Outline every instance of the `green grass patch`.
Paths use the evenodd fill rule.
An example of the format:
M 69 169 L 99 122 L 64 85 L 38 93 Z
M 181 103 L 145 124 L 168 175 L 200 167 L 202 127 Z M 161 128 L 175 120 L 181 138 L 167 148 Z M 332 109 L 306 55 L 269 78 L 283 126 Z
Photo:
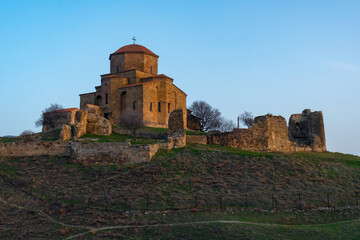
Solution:
M 166 128 L 162 128 L 148 127 L 144 127 L 140 129 L 143 131 L 144 131 L 156 133 L 165 133 L 169 130 Z
M 10 137 L 0 137 L 0 142 L 6 143 L 11 142 L 17 142 L 21 140 L 20 138 Z
M 263 156 L 268 157 L 272 157 L 276 155 L 279 155 L 279 153 L 263 152 L 256 152 L 244 150 L 236 148 L 229 147 L 217 145 L 190 145 L 191 147 L 208 151 L 218 151 L 235 154 L 243 156 L 256 157 Z
M 207 135 L 207 133 L 205 132 L 190 130 L 186 131 L 186 134 L 189 135 Z
M 87 134 L 84 135 L 80 138 L 83 139 L 89 142 L 124 142 L 131 137 L 124 135 L 114 133 L 110 134 L 112 135 L 107 136 L 103 135 Z
M 293 154 L 296 156 L 299 156 L 318 161 L 331 161 L 343 163 L 350 167 L 356 168 L 360 168 L 360 156 L 352 155 L 348 154 L 344 154 L 336 152 L 322 152 L 324 153 L 318 152 L 298 152 Z
M 45 132 L 41 132 L 36 135 L 39 135 L 41 140 L 46 141 L 53 141 L 58 140 L 60 135 L 61 129 L 62 128 L 56 128 Z
M 137 140 L 132 140 L 129 142 L 133 145 L 140 145 L 153 144 L 161 142 L 165 142 L 166 141 L 162 141 L 154 139 L 135 139 Z
M 86 134 L 81 137 L 83 139 L 88 142 L 125 142 L 128 140 L 133 145 L 137 145 L 152 144 L 160 142 L 165 142 L 160 140 L 154 139 L 140 138 L 136 138 L 136 140 L 131 136 L 113 133 L 112 134 L 108 136 L 91 134 Z
M 0 173 L 2 173 L 9 176 L 14 176 L 16 172 L 16 170 L 13 166 L 9 166 L 9 165 L 3 162 L 1 162 L 0 165 Z

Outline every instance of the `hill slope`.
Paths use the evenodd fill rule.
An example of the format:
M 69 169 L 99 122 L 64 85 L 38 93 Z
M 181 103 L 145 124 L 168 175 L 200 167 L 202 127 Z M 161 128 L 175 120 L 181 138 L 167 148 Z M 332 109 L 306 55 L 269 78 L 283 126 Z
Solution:
M 302 213 L 285 213 L 259 212 L 243 211 L 247 205 L 249 209 L 268 209 L 272 207 L 279 209 L 312 208 L 330 206 L 356 205 L 356 194 L 360 189 L 360 157 L 335 153 L 305 153 L 287 154 L 246 152 L 241 150 L 216 146 L 188 146 L 185 148 L 159 152 L 151 162 L 133 165 L 113 166 L 92 165 L 88 166 L 73 164 L 68 158 L 52 158 L 46 157 L 36 158 L 0 159 L 1 206 L 0 232 L 5 240 L 17 233 L 18 238 L 54 238 L 88 231 L 95 227 L 114 225 L 142 225 L 163 223 L 205 220 L 247 220 L 259 222 L 275 222 L 289 224 L 331 222 L 358 218 L 360 214 L 357 208 L 344 211 L 306 214 Z M 237 228 L 227 227 L 222 223 L 203 223 L 200 228 L 206 228 L 210 235 L 212 231 L 227 232 L 222 227 L 238 236 L 243 236 Z M 291 229 L 280 226 L 251 226 L 241 224 L 251 231 L 260 228 L 277 228 L 297 234 L 299 229 Z M 158 230 L 150 229 L 139 231 L 139 236 L 158 236 Z M 166 236 L 170 238 L 182 231 L 182 226 L 173 227 L 175 235 Z M 132 210 L 142 210 L 162 210 L 146 214 Z M 198 230 L 196 224 L 188 228 L 194 228 L 194 235 Z M 356 222 L 351 224 L 354 228 L 360 226 Z M 328 228 L 322 227 L 325 235 Z M 210 213 L 222 209 L 227 211 Z M 170 226 L 162 226 L 169 230 Z M 124 230 L 119 230 L 121 236 Z M 133 227 L 128 232 L 134 231 Z

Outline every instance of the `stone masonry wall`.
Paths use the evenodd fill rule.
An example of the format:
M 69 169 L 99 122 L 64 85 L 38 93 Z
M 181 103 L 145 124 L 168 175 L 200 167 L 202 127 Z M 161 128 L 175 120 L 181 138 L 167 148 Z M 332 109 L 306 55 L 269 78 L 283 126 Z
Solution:
M 129 143 L 109 142 L 111 143 L 90 143 L 74 141 L 74 142 L 55 141 L 53 142 L 24 142 L 0 143 L 0 157 L 23 157 L 46 156 L 66 156 L 71 158 L 75 162 L 97 164 L 128 164 L 144 162 L 149 162 L 159 149 L 171 149 L 172 145 L 168 143 L 153 144 L 147 145 L 137 145 L 133 146 Z
M 326 151 L 326 145 L 324 125 L 322 112 L 320 111 L 311 112 L 311 109 L 306 109 L 300 114 L 294 114 L 290 116 L 288 129 L 289 131 L 289 138 L 299 146 L 304 148 L 309 147 L 315 151 Z
M 0 156 L 9 157 L 24 157 L 41 156 L 45 155 L 52 156 L 70 156 L 69 142 L 57 141 L 52 142 L 20 142 L 4 143 L 0 143 Z
M 279 116 L 266 115 L 254 118 L 254 123 L 251 128 L 247 129 L 236 129 L 232 132 L 226 133 L 221 133 L 215 134 L 208 136 L 208 144 L 215 144 L 237 148 L 246 150 L 255 151 L 271 151 L 288 152 L 292 151 L 291 144 L 288 137 L 286 121 L 283 117 Z
M 287 124 L 285 118 L 278 116 L 267 115 L 265 116 L 261 116 L 254 119 L 255 123 L 262 121 L 266 122 L 267 134 L 266 132 L 267 138 L 267 145 L 268 151 L 273 151 L 288 152 L 292 151 L 291 144 L 291 143 L 288 136 L 288 131 Z
M 205 135 L 186 135 L 186 144 L 201 144 L 206 145 L 207 143 L 207 136 Z
M 173 111 L 172 111 L 169 118 L 168 123 L 168 142 L 172 142 L 174 145 L 174 147 L 184 147 L 186 144 L 186 133 L 184 128 L 185 126 L 183 119 L 183 110 L 181 109 L 177 109 Z
M 75 142 L 71 142 L 71 158 L 75 160 L 80 162 L 97 163 L 103 164 L 107 163 L 112 164 L 132 163 L 149 162 L 152 156 L 156 153 L 160 146 L 156 144 L 152 145 L 137 145 L 133 146 L 128 143 L 97 143 Z
M 248 129 L 236 129 L 232 132 L 226 133 L 217 133 L 207 136 L 207 144 L 215 144 L 253 151 L 291 152 L 304 151 L 311 151 L 322 152 L 326 151 L 325 137 L 322 114 L 321 112 L 308 113 L 310 112 L 306 110 L 304 114 L 293 114 L 289 123 L 289 130 L 286 121 L 283 117 L 268 115 L 256 117 L 254 120 L 254 124 Z M 296 135 L 292 132 L 299 133 L 301 134 Z M 295 131 L 296 127 L 301 130 Z

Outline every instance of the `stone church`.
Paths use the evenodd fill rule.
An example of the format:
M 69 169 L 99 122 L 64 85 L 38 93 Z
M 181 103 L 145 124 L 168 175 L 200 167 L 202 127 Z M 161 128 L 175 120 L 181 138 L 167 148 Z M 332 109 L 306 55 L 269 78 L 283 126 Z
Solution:
M 156 127 L 167 127 L 169 115 L 174 109 L 182 109 L 185 127 L 187 121 L 186 94 L 173 83 L 173 79 L 163 74 L 158 74 L 158 58 L 160 57 L 145 47 L 134 43 L 134 44 L 123 46 L 109 56 L 110 64 L 110 73 L 101 75 L 101 85 L 95 87 L 95 92 L 80 94 L 80 108 L 84 109 L 87 104 L 92 104 L 100 107 L 105 118 L 116 124 L 120 122 L 121 118 L 125 116 L 136 115 L 142 119 L 145 126 Z

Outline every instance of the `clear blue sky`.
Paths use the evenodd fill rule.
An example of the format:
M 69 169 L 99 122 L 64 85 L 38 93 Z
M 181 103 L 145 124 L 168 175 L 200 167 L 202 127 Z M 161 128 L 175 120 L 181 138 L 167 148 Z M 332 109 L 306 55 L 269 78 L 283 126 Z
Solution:
M 41 110 L 53 103 L 58 103 L 66 107 L 79 107 L 79 93 L 91 92 L 100 82 L 99 74 L 109 73 L 109 54 L 129 43 L 134 35 L 138 39 L 137 43 L 145 46 L 159 55 L 159 72 L 174 78 L 174 83 L 188 94 L 188 106 L 195 100 L 204 100 L 220 110 L 226 118 L 235 120 L 238 114 L 246 110 L 258 115 L 270 113 L 283 116 L 288 120 L 291 113 L 299 113 L 304 109 L 323 110 L 328 150 L 360 155 L 360 1 L 305 0 L 301 1 L 254 0 L 216 1 L 148 1 L 72 0 L 20 1 L 14 0 L 0 2 L 0 107 L 1 111 L 0 126 L 0 135 L 16 135 L 27 129 L 39 131 L 33 124 L 40 116 Z

